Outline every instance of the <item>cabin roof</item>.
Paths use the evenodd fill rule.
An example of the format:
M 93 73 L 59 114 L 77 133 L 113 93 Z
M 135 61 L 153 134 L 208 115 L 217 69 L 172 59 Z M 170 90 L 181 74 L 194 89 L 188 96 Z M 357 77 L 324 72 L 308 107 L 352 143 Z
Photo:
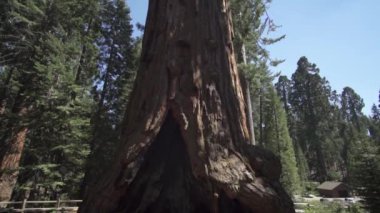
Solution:
M 320 185 L 316 188 L 318 189 L 327 190 L 333 190 L 340 185 L 344 183 L 341 182 L 331 181 L 326 181 L 324 182 Z

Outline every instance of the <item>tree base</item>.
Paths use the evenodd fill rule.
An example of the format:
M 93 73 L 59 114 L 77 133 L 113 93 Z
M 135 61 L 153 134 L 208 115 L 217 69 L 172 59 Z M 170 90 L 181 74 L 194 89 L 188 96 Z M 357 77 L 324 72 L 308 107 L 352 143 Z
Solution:
M 129 185 L 127 195 L 121 198 L 116 212 L 172 213 L 198 213 L 221 212 L 250 212 L 247 208 L 242 205 L 236 200 L 232 200 L 223 194 L 219 195 L 213 191 L 211 184 L 200 180 L 196 180 L 192 173 L 187 151 L 178 125 L 170 113 L 168 115 L 157 137 L 147 152 L 143 163 L 133 182 Z

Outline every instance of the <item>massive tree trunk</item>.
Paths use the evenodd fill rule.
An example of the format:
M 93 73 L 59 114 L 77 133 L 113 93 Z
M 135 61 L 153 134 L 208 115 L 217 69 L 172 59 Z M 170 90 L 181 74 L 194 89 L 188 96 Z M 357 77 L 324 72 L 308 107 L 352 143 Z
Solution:
M 227 2 L 223 0 L 204 1 L 200 0 L 150 0 L 140 67 L 128 107 L 118 155 L 113 166 L 86 194 L 79 212 L 267 212 L 294 212 L 292 202 L 278 182 L 281 170 L 280 161 L 270 153 L 247 144 L 249 138 L 244 107 L 244 99 L 234 58 L 232 42 L 232 29 Z

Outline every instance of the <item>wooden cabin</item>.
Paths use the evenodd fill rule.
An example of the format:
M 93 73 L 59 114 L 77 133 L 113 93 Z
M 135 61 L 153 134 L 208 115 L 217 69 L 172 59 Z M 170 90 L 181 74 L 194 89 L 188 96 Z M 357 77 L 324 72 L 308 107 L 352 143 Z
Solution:
M 345 183 L 339 182 L 331 181 L 328 181 L 324 182 L 320 185 L 317 188 L 321 196 L 334 198 L 341 197 L 347 197 L 349 196 L 349 192 L 348 188 Z

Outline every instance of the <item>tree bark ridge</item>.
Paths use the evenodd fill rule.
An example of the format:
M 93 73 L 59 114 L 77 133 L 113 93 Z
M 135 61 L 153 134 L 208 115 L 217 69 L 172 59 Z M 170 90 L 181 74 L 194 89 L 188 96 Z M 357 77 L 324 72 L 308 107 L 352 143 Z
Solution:
M 5 141 L 1 141 L 2 145 L 0 153 L 0 201 L 10 201 L 12 193 L 17 181 L 19 170 L 19 166 L 21 158 L 24 148 L 26 136 L 28 128 L 20 122 L 20 126 L 16 125 L 12 127 L 9 127 L 10 135 L 9 139 L 4 138 Z M 17 113 L 20 118 L 26 115 L 28 109 L 23 106 L 18 109 Z

